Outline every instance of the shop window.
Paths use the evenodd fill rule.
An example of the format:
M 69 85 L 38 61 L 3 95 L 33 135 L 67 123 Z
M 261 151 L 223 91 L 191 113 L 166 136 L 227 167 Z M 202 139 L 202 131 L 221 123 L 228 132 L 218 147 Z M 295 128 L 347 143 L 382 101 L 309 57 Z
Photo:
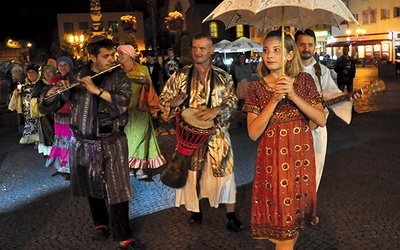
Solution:
M 218 38 L 218 26 L 216 22 L 210 22 L 209 26 L 210 32 L 211 39 L 212 38 Z
M 395 59 L 399 61 L 400 61 L 400 46 L 396 46 L 395 49 Z
M 390 18 L 390 9 L 381 9 L 381 20 L 391 19 Z

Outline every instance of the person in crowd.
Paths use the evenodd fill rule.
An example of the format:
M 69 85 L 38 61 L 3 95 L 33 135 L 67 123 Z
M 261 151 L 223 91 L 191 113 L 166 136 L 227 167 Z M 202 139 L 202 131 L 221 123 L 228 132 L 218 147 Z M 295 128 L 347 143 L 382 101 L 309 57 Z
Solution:
M 164 59 L 162 64 L 163 68 L 163 79 L 164 83 L 168 80 L 171 75 L 179 69 L 181 68 L 181 65 L 179 60 L 175 55 L 174 50 L 173 48 L 169 48 L 167 51 L 167 58 Z
M 164 84 L 169 78 L 172 74 L 182 67 L 182 66 L 179 60 L 175 55 L 174 50 L 173 48 L 169 48 L 167 51 L 167 58 L 165 58 L 162 64 L 163 72 L 163 80 Z M 162 135 L 175 134 L 176 132 L 174 128 L 173 127 L 173 122 L 166 122 L 162 119 L 159 119 L 158 126 L 156 130 L 157 135 Z
M 153 53 L 149 53 L 146 57 L 146 61 L 145 65 L 147 66 L 151 77 L 152 83 L 156 91 L 156 92 L 158 96 L 161 92 L 162 87 L 160 84 L 160 76 L 162 75 L 162 71 L 160 63 L 157 62 L 155 57 Z
M 90 60 L 78 73 L 77 81 L 82 83 L 78 86 L 71 88 L 60 95 L 47 99 L 46 106 L 56 105 L 60 107 L 65 100 L 70 100 L 71 106 L 71 112 L 70 125 L 73 132 L 70 151 L 71 183 L 72 195 L 78 197 L 87 197 L 94 225 L 93 240 L 107 240 L 112 229 L 113 239 L 118 242 L 119 248 L 125 249 L 138 247 L 139 241 L 134 239 L 129 220 L 129 201 L 132 197 L 128 160 L 128 144 L 124 129 L 128 121 L 128 110 L 132 93 L 131 84 L 124 71 L 120 67 L 110 70 L 115 64 L 115 45 L 113 41 L 104 36 L 96 35 L 88 41 L 87 50 Z M 63 80 L 46 92 L 46 96 L 50 96 L 58 90 L 66 88 L 71 82 Z
M 213 61 L 213 65 L 214 65 L 228 72 L 228 68 L 224 62 L 224 60 L 222 56 L 223 55 L 218 54 L 218 56 L 217 54 Z
M 22 107 L 22 111 L 24 123 L 24 127 L 23 131 L 22 136 L 19 142 L 21 144 L 35 144 L 35 148 L 37 148 L 39 143 L 38 124 L 38 117 L 31 117 L 31 103 L 33 91 L 36 84 L 41 81 L 39 73 L 39 66 L 32 64 L 26 67 L 27 72 L 26 77 L 24 82 L 21 86 L 20 93 L 19 90 L 14 92 L 21 95 Z
M 152 82 L 158 96 L 160 94 L 163 87 L 164 86 L 162 69 L 161 65 L 156 60 L 155 56 L 151 51 L 146 57 L 146 61 L 145 65 L 147 66 L 151 76 Z M 159 130 L 160 130 L 160 126 L 163 122 L 162 118 L 161 117 L 162 112 L 160 111 L 159 111 L 155 114 L 154 114 L 152 119 L 154 128 L 156 129 L 156 135 Z M 164 131 L 163 130 L 164 134 L 169 134 Z
M 345 86 L 348 93 L 349 93 L 353 91 L 353 81 L 356 74 L 356 63 L 354 59 L 350 56 L 349 55 L 349 46 L 345 45 L 347 46 L 343 46 L 342 51 L 342 56 L 339 57 L 336 62 L 335 65 L 334 69 L 337 74 L 337 83 L 340 90 L 344 91 Z
M 131 176 L 135 176 L 137 179 L 141 180 L 149 178 L 150 170 L 156 169 L 165 164 L 166 160 L 161 153 L 153 125 L 152 120 L 152 114 L 156 114 L 159 109 L 158 96 L 154 87 L 147 67 L 136 62 L 136 52 L 133 46 L 129 45 L 119 45 L 117 49 L 122 67 L 130 80 L 132 89 L 132 94 L 129 109 L 129 121 L 125 128 L 125 132 L 128 138 L 129 166 L 131 169 Z
M 235 67 L 235 77 L 238 83 L 236 91 L 236 93 L 239 99 L 239 108 L 241 109 L 244 103 L 244 100 L 246 96 L 246 91 L 248 86 L 251 81 L 252 73 L 252 68 L 251 64 L 247 63 L 246 60 L 247 59 L 245 54 L 241 53 L 239 53 L 237 57 L 237 62 L 234 67 Z
M 9 100 L 11 101 L 12 96 L 13 98 L 14 91 L 20 91 L 20 89 L 16 90 L 19 85 L 19 89 L 23 84 L 26 76 L 23 72 L 23 68 L 22 67 L 18 65 L 14 65 L 14 66 L 11 71 L 13 80 L 9 87 Z M 22 134 L 24 126 L 24 120 L 22 112 L 22 108 L 20 111 L 17 111 L 17 120 L 18 130 L 20 134 Z
M 46 65 L 42 67 L 42 76 L 41 80 L 35 85 L 32 96 L 31 106 L 34 105 L 35 107 L 35 113 L 39 118 L 38 128 L 39 132 L 39 139 L 38 152 L 43 155 L 48 156 L 50 153 L 54 139 L 54 115 L 50 114 L 41 114 L 39 110 L 39 106 L 41 93 L 45 88 L 49 86 L 52 79 L 56 76 L 57 72 L 57 68 L 51 65 Z
M 344 93 L 340 90 L 331 76 L 330 71 L 326 66 L 321 63 L 317 62 L 313 54 L 315 55 L 316 43 L 316 37 L 314 31 L 310 29 L 305 29 L 304 31 L 298 30 L 295 34 L 295 41 L 301 57 L 304 67 L 303 71 L 312 75 L 318 91 L 321 95 L 323 100 L 329 100 L 343 94 Z M 315 127 L 312 129 L 312 133 L 314 141 L 314 147 L 316 159 L 316 188 L 318 189 L 321 179 L 327 150 L 327 126 L 322 127 Z M 344 101 L 331 106 L 330 108 L 334 113 L 344 121 L 349 124 L 352 116 L 352 109 L 353 105 L 352 101 Z M 328 107 L 325 107 L 326 118 L 329 114 Z M 358 99 L 360 95 L 356 94 L 353 99 Z
M 226 209 L 228 222 L 226 226 L 228 230 L 236 232 L 242 230 L 242 224 L 236 216 L 235 210 L 236 198 L 236 187 L 233 169 L 234 165 L 233 152 L 228 129 L 230 117 L 237 106 L 237 98 L 234 92 L 234 84 L 229 74 L 211 63 L 211 57 L 214 52 L 214 48 L 211 38 L 205 34 L 195 34 L 192 40 L 192 55 L 194 64 L 179 70 L 169 78 L 160 96 L 160 103 L 166 111 L 172 109 L 176 111 L 180 108 L 200 108 L 197 117 L 200 121 L 216 120 L 216 131 L 206 142 L 203 146 L 196 150 L 190 157 L 190 165 L 186 185 L 181 188 L 176 189 L 175 202 L 176 207 L 184 205 L 187 210 L 191 212 L 189 223 L 194 224 L 201 224 L 203 218 L 198 199 L 208 198 L 210 206 L 218 208 L 219 204 L 224 204 Z M 192 89 L 187 94 L 188 89 Z
M 70 154 L 70 146 L 72 134 L 72 131 L 70 127 L 70 101 L 67 101 L 61 108 L 54 112 L 54 139 L 53 144 L 45 164 L 46 167 L 53 167 L 57 170 L 52 176 L 62 175 L 68 181 L 70 177 L 70 166 L 69 162 Z M 73 71 L 74 67 L 73 61 L 69 57 L 61 56 L 57 59 L 56 63 L 59 73 L 58 75 L 53 78 L 50 82 L 52 86 L 60 84 L 60 81 L 64 80 L 73 81 L 74 75 Z
M 21 65 L 23 69 L 23 74 L 26 75 L 27 73 L 27 69 L 29 65 L 31 65 L 29 61 L 23 61 Z
M 5 72 L 5 79 L 7 80 L 8 84 L 8 94 L 6 102 L 7 107 L 11 99 L 12 94 L 13 90 L 14 92 L 15 86 L 13 85 L 14 81 L 13 75 L 12 71 L 15 65 L 16 65 L 14 60 L 10 61 Z
M 310 119 L 319 126 L 325 126 L 326 118 L 318 91 L 311 75 L 302 71 L 303 67 L 300 56 L 293 38 L 290 34 L 285 34 L 279 29 L 268 33 L 263 43 L 262 62 L 259 63 L 258 72 L 261 79 L 250 83 L 247 93 L 243 111 L 247 113 L 248 136 L 255 141 L 259 139 L 256 160 L 251 200 L 251 232 L 254 239 L 267 239 L 275 244 L 275 249 L 293 249 L 299 234 L 299 230 L 306 224 L 316 224 L 319 220 L 316 214 L 316 208 L 315 159 L 312 134 L 309 128 Z M 282 44 L 282 35 L 284 35 L 284 44 Z M 284 56 L 284 65 L 282 65 L 282 56 Z

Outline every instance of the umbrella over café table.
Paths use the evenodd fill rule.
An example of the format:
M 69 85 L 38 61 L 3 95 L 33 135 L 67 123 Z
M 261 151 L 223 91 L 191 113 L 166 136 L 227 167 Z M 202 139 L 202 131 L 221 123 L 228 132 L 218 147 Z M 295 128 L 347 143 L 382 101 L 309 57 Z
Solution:
M 222 52 L 225 47 L 231 43 L 231 41 L 224 39 L 214 44 L 214 49 L 215 47 L 214 51 L 219 53 Z
M 262 44 L 256 42 L 246 37 L 241 37 L 233 41 L 228 45 L 221 50 L 221 52 L 227 53 L 238 52 L 245 52 L 250 51 L 261 52 L 263 47 Z

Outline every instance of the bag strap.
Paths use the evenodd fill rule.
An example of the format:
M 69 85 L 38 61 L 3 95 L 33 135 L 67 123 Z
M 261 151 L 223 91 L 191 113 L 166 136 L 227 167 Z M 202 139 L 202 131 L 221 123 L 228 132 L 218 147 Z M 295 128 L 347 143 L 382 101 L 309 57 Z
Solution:
M 323 93 L 322 95 L 323 91 L 322 92 L 323 88 L 322 90 L 321 78 L 322 72 L 320 64 L 317 61 L 314 65 L 315 73 L 318 78 L 318 82 L 321 89 L 321 95 L 323 99 Z
M 188 72 L 187 81 L 186 93 L 188 96 L 184 102 L 183 104 L 187 109 L 189 106 L 190 97 L 191 89 L 192 78 L 194 69 L 195 66 L 193 65 Z M 214 76 L 212 68 L 211 67 L 210 72 L 211 76 L 210 83 L 209 97 L 207 101 L 206 107 L 209 108 L 211 107 L 211 99 L 212 93 L 214 86 Z

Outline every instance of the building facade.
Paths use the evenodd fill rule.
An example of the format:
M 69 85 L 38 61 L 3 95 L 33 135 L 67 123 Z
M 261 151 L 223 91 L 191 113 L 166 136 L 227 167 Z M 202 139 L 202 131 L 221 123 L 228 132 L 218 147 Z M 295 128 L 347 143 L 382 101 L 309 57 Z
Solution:
M 101 18 L 97 23 L 101 24 L 99 28 L 100 31 L 108 32 L 112 37 L 113 41 L 118 45 L 123 44 L 128 40 L 129 33 L 123 30 L 120 18 L 124 15 L 129 14 L 136 17 L 136 32 L 134 32 L 135 39 L 139 50 L 145 50 L 145 38 L 143 14 L 142 12 L 134 12 L 130 13 L 122 12 L 102 12 Z M 92 21 L 90 13 L 75 13 L 71 14 L 57 14 L 59 42 L 60 44 L 64 42 L 71 43 L 76 43 L 78 47 L 83 42 L 87 40 L 92 32 Z M 71 36 L 78 38 L 79 39 L 71 40 Z
M 360 24 L 355 24 L 341 25 L 340 29 L 333 27 L 332 34 L 327 41 L 327 46 L 333 48 L 333 54 L 340 56 L 340 47 L 344 45 L 349 45 L 353 56 L 363 59 L 370 60 L 375 59 L 388 61 L 392 62 L 396 61 L 400 61 L 400 0 L 386 0 L 383 2 L 380 0 L 348 0 L 348 7 Z

